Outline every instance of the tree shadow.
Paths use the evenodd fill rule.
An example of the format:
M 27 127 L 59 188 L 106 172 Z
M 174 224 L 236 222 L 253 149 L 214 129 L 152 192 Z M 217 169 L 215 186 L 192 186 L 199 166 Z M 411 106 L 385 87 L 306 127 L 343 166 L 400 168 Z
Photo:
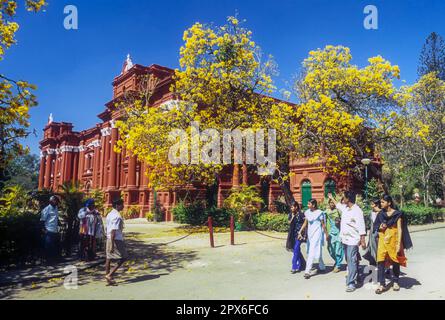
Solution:
M 147 281 L 157 279 L 165 275 L 169 275 L 169 273 L 163 273 L 161 274 L 152 274 L 137 276 L 134 278 L 128 279 L 124 281 L 120 282 L 123 284 L 131 283 L 135 283 Z
M 188 263 L 197 259 L 197 252 L 193 250 L 179 250 L 174 247 L 163 244 L 157 244 L 147 243 L 136 238 L 139 233 L 126 233 L 126 245 L 129 256 L 127 261 L 118 270 L 115 275 L 116 282 L 121 285 L 153 280 L 163 276 L 167 276 L 173 272 L 183 268 Z M 19 296 L 19 293 L 24 291 L 33 291 L 44 288 L 47 289 L 54 289 L 59 288 L 64 285 L 64 278 L 44 279 L 41 281 L 30 283 L 24 283 L 15 286 L 4 288 L 0 288 L 0 299 L 13 299 Z M 88 285 L 94 282 L 105 282 L 105 271 L 104 263 L 86 270 L 78 270 L 78 286 Z

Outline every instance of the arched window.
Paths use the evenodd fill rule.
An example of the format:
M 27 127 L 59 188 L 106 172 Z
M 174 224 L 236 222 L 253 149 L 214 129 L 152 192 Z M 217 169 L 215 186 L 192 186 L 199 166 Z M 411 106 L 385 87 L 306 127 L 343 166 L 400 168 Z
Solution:
M 324 195 L 326 199 L 328 197 L 328 193 L 332 193 L 335 197 L 336 189 L 336 184 L 334 179 L 330 178 L 326 180 L 324 186 Z
M 85 192 L 88 193 L 90 192 L 91 188 L 91 180 L 87 180 L 89 181 L 85 184 Z
M 308 180 L 304 180 L 302 183 L 301 191 L 302 195 L 302 207 L 305 208 L 307 207 L 308 202 L 312 197 L 312 189 L 311 182 Z

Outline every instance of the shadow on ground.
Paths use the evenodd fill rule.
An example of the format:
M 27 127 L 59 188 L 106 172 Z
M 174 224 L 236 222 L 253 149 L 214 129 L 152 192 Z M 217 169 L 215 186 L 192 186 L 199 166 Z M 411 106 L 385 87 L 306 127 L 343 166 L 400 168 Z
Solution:
M 176 270 L 181 269 L 188 263 L 197 259 L 197 253 L 192 250 L 178 250 L 163 244 L 152 244 L 135 239 L 138 233 L 126 233 L 126 240 L 127 250 L 129 254 L 129 258 L 115 275 L 116 282 L 120 285 L 153 280 L 163 276 L 167 276 Z M 11 287 L 0 287 L 0 299 L 13 299 L 19 296 L 20 292 L 25 291 L 32 291 L 42 289 L 54 290 L 63 287 L 65 278 L 54 278 L 40 282 L 24 283 Z M 78 286 L 87 285 L 99 281 L 105 283 L 104 274 L 104 264 L 85 270 L 78 272 Z

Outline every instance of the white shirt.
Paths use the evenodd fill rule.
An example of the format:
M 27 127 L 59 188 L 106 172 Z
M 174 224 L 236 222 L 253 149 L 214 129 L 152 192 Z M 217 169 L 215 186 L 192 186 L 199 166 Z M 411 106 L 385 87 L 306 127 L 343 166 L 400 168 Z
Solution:
M 58 211 L 57 206 L 53 206 L 50 204 L 42 210 L 41 215 L 40 221 L 44 221 L 45 225 L 45 229 L 49 232 L 56 233 L 58 232 Z
M 366 234 L 366 228 L 363 213 L 359 206 L 355 204 L 351 207 L 349 207 L 346 205 L 338 203 L 336 206 L 338 210 L 342 213 L 341 218 L 340 237 L 343 244 L 354 246 L 359 245 L 361 236 Z
M 371 213 L 371 219 L 373 224 L 375 222 L 377 215 L 377 211 L 376 213 L 373 209 Z
M 115 240 L 123 240 L 123 232 L 122 234 L 123 226 L 123 220 L 119 212 L 115 209 L 113 209 L 113 210 L 109 212 L 106 218 L 106 226 L 107 238 L 111 240 L 111 232 L 116 229 L 115 236 Z

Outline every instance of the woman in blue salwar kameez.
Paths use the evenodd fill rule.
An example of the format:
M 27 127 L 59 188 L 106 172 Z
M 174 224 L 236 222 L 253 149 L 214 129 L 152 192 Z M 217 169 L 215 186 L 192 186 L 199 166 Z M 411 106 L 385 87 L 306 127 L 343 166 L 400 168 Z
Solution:
M 287 250 L 293 251 L 292 266 L 291 272 L 293 274 L 305 269 L 306 263 L 301 251 L 301 244 L 305 241 L 305 237 L 298 239 L 298 234 L 305 220 L 305 216 L 301 210 L 299 205 L 296 201 L 291 207 L 288 217 L 289 223 L 290 223 L 288 236 L 286 246 Z

